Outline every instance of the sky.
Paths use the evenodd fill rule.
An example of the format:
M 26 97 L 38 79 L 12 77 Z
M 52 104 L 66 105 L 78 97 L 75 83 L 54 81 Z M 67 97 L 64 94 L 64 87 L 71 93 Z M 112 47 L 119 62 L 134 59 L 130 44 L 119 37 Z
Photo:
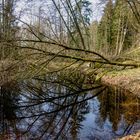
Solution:
M 93 20 L 95 20 L 99 21 L 101 18 L 102 14 L 102 10 L 104 10 L 101 8 L 103 7 L 98 4 L 99 2 L 99 0 L 88 0 L 92 3 L 93 17 L 92 16 Z
M 98 22 L 101 18 L 102 12 L 101 8 L 102 10 L 101 6 L 98 5 L 99 1 L 100 0 L 89 0 L 92 4 L 92 9 L 93 13 L 92 17 L 92 21 L 97 20 Z M 20 10 L 23 8 L 24 9 L 25 6 L 23 5 L 26 5 L 25 1 L 20 1 L 19 5 L 18 3 L 19 9 Z M 26 19 L 29 20 L 29 17 L 27 15 L 27 13 L 23 18 L 25 22 Z M 26 13 L 28 12 L 25 10 L 22 10 Z M 38 3 L 40 1 L 42 0 L 38 0 Z M 32 9 L 32 5 L 30 8 Z M 37 0 L 33 0 L 36 1 L 37 1 Z

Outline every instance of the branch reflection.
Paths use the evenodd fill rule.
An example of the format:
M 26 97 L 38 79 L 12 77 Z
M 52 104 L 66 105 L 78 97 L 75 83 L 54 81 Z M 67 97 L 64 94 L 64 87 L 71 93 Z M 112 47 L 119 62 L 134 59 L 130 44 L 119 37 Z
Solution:
M 21 138 L 26 139 L 38 140 L 61 139 L 70 139 L 74 140 L 80 137 L 79 132 L 85 127 L 83 123 L 86 119 L 87 114 L 95 112 L 91 108 L 90 100 L 94 99 L 98 100 L 99 104 L 99 115 L 96 116 L 96 121 L 95 125 L 96 129 L 88 135 L 87 139 L 94 139 L 98 137 L 97 129 L 101 131 L 101 130 L 106 124 L 106 120 L 109 120 L 112 126 L 111 131 L 111 138 L 115 137 L 129 133 L 136 122 L 138 122 L 140 113 L 140 100 L 130 94 L 119 89 L 113 90 L 107 87 L 95 83 L 94 77 L 90 78 L 80 73 L 70 74 L 62 72 L 64 73 L 51 74 L 30 79 L 25 80 L 20 82 L 7 83 L 1 86 L 0 95 L 0 138 L 4 139 L 8 139 L 12 138 L 17 139 Z M 122 121 L 125 125 L 119 125 Z M 111 128 L 107 128 L 108 131 Z M 119 130 L 122 133 L 118 133 Z

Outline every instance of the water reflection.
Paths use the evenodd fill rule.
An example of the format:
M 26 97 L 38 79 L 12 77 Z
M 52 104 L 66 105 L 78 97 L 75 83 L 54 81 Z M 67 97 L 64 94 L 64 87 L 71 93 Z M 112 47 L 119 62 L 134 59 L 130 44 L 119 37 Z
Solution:
M 138 99 L 138 97 L 133 96 L 133 94 L 123 90 L 114 88 L 116 89 L 113 89 L 115 90 L 108 88 L 106 93 L 104 94 L 100 94 L 98 97 L 98 99 L 100 103 L 100 115 L 99 122 L 104 122 L 108 119 L 111 123 L 112 125 L 112 129 L 115 133 L 119 135 L 123 135 L 128 134 L 134 131 L 136 130 L 134 129 L 140 129 L 140 99 Z M 137 125 L 134 127 L 135 122 L 136 123 L 139 123 L 138 128 L 136 128 L 134 128 L 138 126 Z
M 18 86 L 14 82 L 10 84 L 8 83 L 7 83 L 0 88 L 0 129 L 1 135 L 2 137 L 6 135 L 4 134 L 9 134 L 11 128 L 12 131 L 12 129 L 16 129 L 15 122 L 15 121 L 17 118 L 16 111 L 18 107 L 18 98 L 17 93 L 19 90 Z
M 94 77 L 90 78 L 87 76 L 78 72 L 76 73 L 63 73 L 53 74 L 37 77 L 19 82 L 7 83 L 1 86 L 0 96 L 0 139 L 6 139 L 10 138 L 17 139 L 21 138 L 25 139 L 34 140 L 69 139 L 67 140 L 86 139 L 105 139 L 104 135 L 108 135 L 107 140 L 118 137 L 136 130 L 140 129 L 140 121 L 139 117 L 140 113 L 140 100 L 127 92 L 122 91 L 117 89 L 115 91 L 106 87 L 99 85 L 93 84 L 94 80 Z

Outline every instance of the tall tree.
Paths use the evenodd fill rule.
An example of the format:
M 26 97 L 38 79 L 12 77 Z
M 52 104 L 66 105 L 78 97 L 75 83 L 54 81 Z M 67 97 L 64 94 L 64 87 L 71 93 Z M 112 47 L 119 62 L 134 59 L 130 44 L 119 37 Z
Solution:
M 2 0 L 1 2 L 1 6 L 0 11 L 1 9 L 0 13 L 1 13 L 0 19 L 1 17 L 0 22 L 0 28 L 1 26 L 0 32 L 1 36 L 0 37 L 1 40 L 14 40 L 16 35 L 16 33 L 18 29 L 17 23 L 16 20 L 14 13 L 15 7 L 17 1 L 15 0 Z M 12 48 L 6 45 L 2 45 L 1 48 L 1 52 L 0 57 L 2 58 L 6 57 L 10 54 L 12 50 L 10 49 Z
M 115 44 L 115 54 L 116 56 L 121 54 L 121 52 L 132 47 L 133 43 L 135 39 L 135 36 L 137 36 L 136 30 L 134 29 L 133 25 L 135 21 L 132 21 L 133 15 L 132 17 L 132 13 L 129 7 L 128 3 L 124 2 L 126 1 L 117 0 L 115 4 L 113 17 L 112 28 L 112 44 Z
M 89 29 L 90 33 L 90 50 L 97 50 L 98 48 L 98 21 L 93 21 L 93 23 L 91 24 Z
M 100 49 L 102 49 L 107 53 L 109 52 L 107 51 L 111 48 L 112 40 L 112 32 L 111 27 L 112 29 L 111 25 L 113 18 L 112 20 L 113 14 L 113 5 L 112 0 L 109 0 L 106 5 L 104 11 L 104 13 L 98 27 L 98 32 L 99 44 L 98 44 Z
M 91 3 L 87 0 L 79 0 L 77 1 L 75 0 L 75 4 L 73 7 L 71 3 L 67 3 L 67 4 L 70 9 L 70 11 L 72 15 L 73 23 L 71 29 L 72 29 L 72 33 L 74 37 L 78 47 L 84 49 L 89 49 L 89 43 L 88 45 L 89 41 L 89 27 L 88 27 L 90 23 L 91 11 Z

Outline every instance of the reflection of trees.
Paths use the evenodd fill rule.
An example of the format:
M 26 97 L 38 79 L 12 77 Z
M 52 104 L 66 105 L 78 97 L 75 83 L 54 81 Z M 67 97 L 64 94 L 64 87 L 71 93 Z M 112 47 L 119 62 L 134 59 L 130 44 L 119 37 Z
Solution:
M 140 109 L 140 100 L 132 94 L 120 89 L 116 89 L 115 87 L 115 90 L 108 88 L 104 91 L 104 93 L 99 95 L 98 98 L 100 102 L 100 117 L 101 115 L 100 120 L 101 118 L 100 122 L 106 122 L 104 121 L 108 118 L 112 124 L 112 127 L 114 131 L 116 131 L 118 130 L 118 126 L 121 121 L 122 117 L 122 114 L 125 120 L 126 124 L 128 124 L 129 125 L 125 127 L 124 133 L 129 130 L 130 131 L 129 129 L 133 127 L 131 126 L 139 119 Z
M 78 134 L 80 128 L 82 128 L 81 123 L 85 118 L 84 115 L 88 113 L 89 111 L 89 107 L 87 101 L 86 102 L 82 102 L 84 103 L 77 105 L 79 106 L 74 106 L 74 110 L 71 116 L 71 122 L 70 123 L 71 127 L 70 132 L 72 136 L 73 140 L 77 138 L 77 134 Z M 85 96 L 81 96 L 81 97 L 84 101 L 85 97 Z
M 31 139 L 41 139 L 39 140 L 48 139 L 76 139 L 79 131 L 82 127 L 81 123 L 85 118 L 85 114 L 89 113 L 89 105 L 87 101 L 98 95 L 98 99 L 100 103 L 100 118 L 98 118 L 101 126 L 105 122 L 107 118 L 112 122 L 112 126 L 114 131 L 118 130 L 118 125 L 122 119 L 122 115 L 125 120 L 126 124 L 124 131 L 125 134 L 129 132 L 133 125 L 138 119 L 140 113 L 140 109 L 139 102 L 138 98 L 132 96 L 128 93 L 117 89 L 115 91 L 111 89 L 96 85 L 85 86 L 86 81 L 87 77 L 78 73 L 71 75 L 64 73 L 53 74 L 55 73 L 42 77 L 36 77 L 36 78 L 23 81 L 18 84 L 15 82 L 6 84 L 1 87 L 0 96 L 0 132 L 4 134 L 10 133 L 11 136 L 18 139 L 20 137 Z M 89 90 L 93 90 L 96 89 L 93 95 L 86 94 Z
M 139 120 L 140 114 L 140 99 L 138 97 L 134 96 L 133 96 L 131 93 L 127 99 L 126 99 L 125 103 L 122 104 L 124 112 L 124 119 L 126 120 L 127 126 L 124 132 L 124 134 L 128 134 L 130 130 L 134 127 L 133 126 L 135 123 L 136 122 Z
M 11 131 L 10 128 L 11 127 L 14 129 L 16 129 L 15 121 L 17 118 L 16 112 L 18 108 L 17 109 L 18 105 L 18 99 L 19 101 L 18 96 L 19 88 L 17 83 L 15 82 L 11 83 L 7 83 L 1 86 L 0 95 L 0 133 L 4 135 L 8 135 L 9 131 Z
M 97 95 L 89 96 L 87 93 L 87 91 L 102 87 L 100 86 L 95 87 L 89 86 L 91 87 L 86 88 L 82 85 L 85 80 L 85 76 L 81 76 L 81 74 L 72 75 L 68 76 L 65 74 L 59 73 L 61 74 L 52 74 L 42 77 L 35 78 L 30 80 L 26 80 L 20 83 L 20 87 L 21 91 L 16 96 L 10 97 L 11 99 L 9 106 L 14 109 L 11 113 L 10 116 L 16 117 L 17 119 L 16 125 L 17 127 L 14 133 L 18 130 L 24 139 L 24 137 L 31 139 L 54 139 L 66 139 L 70 138 L 75 139 L 81 127 L 81 123 L 84 119 L 84 115 L 89 112 L 89 108 L 87 100 L 92 98 Z M 3 90 L 7 91 L 8 95 L 10 95 L 10 91 L 14 92 L 14 89 L 8 88 Z M 14 108 L 13 104 L 15 105 L 16 101 L 14 99 L 18 98 L 18 104 L 19 102 L 18 108 L 16 105 L 16 111 Z M 16 137 L 21 137 L 20 135 Z
M 121 103 L 122 103 L 124 99 L 122 97 L 122 93 L 115 91 L 117 92 L 112 92 L 109 88 L 105 91 L 104 92 L 104 93 L 98 97 L 99 100 L 101 104 L 100 105 L 101 119 L 102 117 L 104 123 L 106 119 L 109 118 L 109 119 L 112 123 L 113 126 L 112 127 L 115 132 L 117 129 L 118 123 L 120 122 L 121 118 L 122 109 L 121 108 Z

